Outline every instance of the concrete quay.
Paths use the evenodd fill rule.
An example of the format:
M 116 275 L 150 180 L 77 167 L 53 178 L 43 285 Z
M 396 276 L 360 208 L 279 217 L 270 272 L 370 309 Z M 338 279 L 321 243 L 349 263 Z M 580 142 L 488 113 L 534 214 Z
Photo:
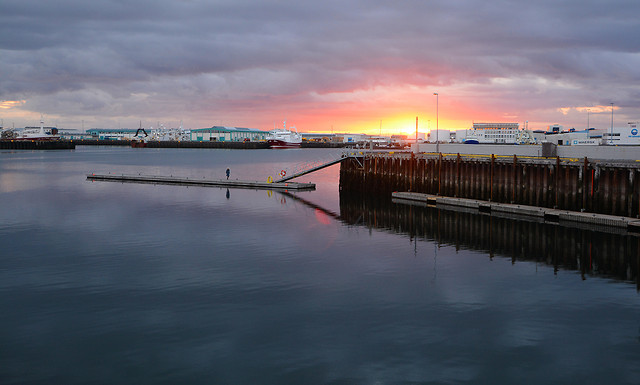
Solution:
M 597 146 L 583 145 L 576 145 L 572 146 L 549 143 L 526 145 L 500 144 L 491 144 L 429 143 L 412 144 L 412 152 L 416 154 L 421 153 L 435 153 L 469 155 L 478 155 L 502 157 L 516 157 L 553 158 L 582 159 L 587 158 L 591 161 L 599 160 L 640 162 L 640 146 L 634 145 L 601 145 Z

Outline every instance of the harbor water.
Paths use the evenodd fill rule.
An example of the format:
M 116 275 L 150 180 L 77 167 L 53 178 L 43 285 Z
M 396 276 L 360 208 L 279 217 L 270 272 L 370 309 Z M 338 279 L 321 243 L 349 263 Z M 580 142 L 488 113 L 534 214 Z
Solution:
M 603 384 L 637 384 L 640 373 L 640 296 L 638 289 L 638 236 L 597 228 L 577 229 L 397 204 L 388 197 L 354 197 L 339 189 L 339 164 L 300 178 L 299 182 L 315 182 L 316 190 L 295 192 L 91 181 L 85 177 L 91 172 L 177 176 L 225 180 L 228 167 L 231 179 L 263 181 L 306 164 L 331 158 L 337 150 L 315 149 L 273 150 L 169 149 L 77 146 L 74 151 L 0 151 L 0 384 Z

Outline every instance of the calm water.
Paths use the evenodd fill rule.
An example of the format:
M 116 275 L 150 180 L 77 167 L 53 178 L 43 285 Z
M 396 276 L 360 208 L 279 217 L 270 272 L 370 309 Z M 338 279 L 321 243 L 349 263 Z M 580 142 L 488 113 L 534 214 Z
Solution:
M 508 384 L 636 384 L 640 376 L 640 296 L 637 290 L 638 238 L 587 230 L 576 230 L 362 200 L 339 194 L 339 165 L 300 179 L 317 183 L 317 190 L 289 195 L 263 191 L 86 181 L 87 172 L 161 174 L 221 178 L 229 166 L 232 178 L 260 180 L 305 161 L 324 159 L 331 150 L 268 150 L 142 149 L 81 147 L 71 152 L 0 152 L 0 384 L 324 384 Z

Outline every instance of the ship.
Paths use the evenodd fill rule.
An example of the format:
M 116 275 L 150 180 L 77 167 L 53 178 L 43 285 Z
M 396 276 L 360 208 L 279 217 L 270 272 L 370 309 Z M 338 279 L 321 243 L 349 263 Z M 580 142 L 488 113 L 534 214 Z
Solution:
M 136 132 L 134 136 L 131 140 L 131 147 L 135 148 L 139 148 L 146 147 L 147 143 L 148 135 L 145 129 L 140 125 L 140 127 Z M 140 131 L 141 132 L 145 135 L 144 136 L 140 135 Z
M 297 129 L 295 132 L 290 130 L 286 128 L 286 121 L 284 121 L 282 129 L 275 129 L 269 132 L 269 134 L 266 139 L 268 144 L 270 148 L 276 149 L 293 148 L 300 148 L 302 141 L 302 135 L 297 132 Z
M 44 120 L 41 115 L 40 127 L 26 127 L 12 140 L 25 141 L 44 141 L 59 140 L 58 129 L 54 127 L 44 127 Z

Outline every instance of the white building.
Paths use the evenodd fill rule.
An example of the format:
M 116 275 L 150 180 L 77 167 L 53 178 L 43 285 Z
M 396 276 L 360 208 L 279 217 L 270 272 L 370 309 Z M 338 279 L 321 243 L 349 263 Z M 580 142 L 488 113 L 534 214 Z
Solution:
M 436 142 L 443 143 L 447 143 L 450 141 L 451 135 L 451 131 L 449 130 L 440 129 L 436 130 L 432 130 L 428 133 L 427 137 L 427 141 L 429 142 L 436 143 Z
M 562 126 L 556 125 L 550 125 L 548 131 L 536 131 L 535 135 L 543 141 L 564 146 L 589 145 L 640 145 L 640 123 L 636 122 L 629 122 L 626 127 L 609 129 L 598 129 L 592 128 L 581 130 L 570 129 L 567 131 L 562 131 Z
M 640 122 L 629 122 L 626 127 L 620 128 L 614 128 L 612 133 L 611 130 L 606 130 L 602 135 L 602 144 L 609 145 L 640 145 Z
M 464 130 L 456 137 L 457 141 L 464 143 L 504 144 L 513 144 L 520 143 L 523 132 L 524 131 L 519 129 L 519 123 L 474 123 L 472 129 Z

